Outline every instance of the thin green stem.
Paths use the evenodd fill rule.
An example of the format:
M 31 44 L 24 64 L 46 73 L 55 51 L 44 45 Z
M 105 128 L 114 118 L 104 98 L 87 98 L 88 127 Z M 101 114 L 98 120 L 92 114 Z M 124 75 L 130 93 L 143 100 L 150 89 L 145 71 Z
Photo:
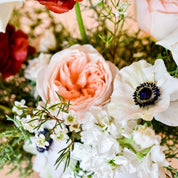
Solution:
M 0 104 L 0 109 L 2 109 L 2 110 L 11 112 L 13 111 L 9 108 L 5 106 L 1 105 Z
M 75 10 L 77 19 L 78 25 L 82 39 L 85 43 L 87 40 L 87 38 L 84 26 L 83 21 L 81 14 L 81 12 L 80 7 L 78 2 L 76 2 L 75 6 Z

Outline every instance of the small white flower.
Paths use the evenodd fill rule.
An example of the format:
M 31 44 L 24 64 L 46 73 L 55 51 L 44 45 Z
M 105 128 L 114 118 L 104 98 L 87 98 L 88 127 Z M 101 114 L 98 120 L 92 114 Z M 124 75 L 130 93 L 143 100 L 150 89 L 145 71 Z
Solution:
M 73 124 L 69 126 L 70 131 L 74 131 L 77 132 L 81 131 L 80 124 L 78 123 L 74 124 Z
M 114 89 L 113 93 L 111 97 L 111 101 L 108 106 L 108 110 L 110 115 L 119 120 L 130 119 L 137 119 L 141 118 L 148 121 L 153 119 L 154 115 L 155 119 L 165 124 L 172 126 L 178 126 L 178 116 L 177 118 L 178 112 L 177 108 L 178 106 L 178 79 L 173 77 L 169 75 L 164 64 L 163 60 L 157 59 L 155 62 L 154 67 L 150 64 L 143 60 L 133 63 L 129 66 L 125 67 L 119 71 L 115 78 L 114 85 Z
M 61 125 L 62 126 L 58 126 L 53 130 L 55 131 L 51 134 L 51 138 L 56 141 L 67 140 L 69 138 L 67 134 L 68 132 L 67 128 L 65 128 L 65 127 Z
M 115 10 L 115 16 L 117 17 L 121 17 L 119 16 L 124 15 L 124 17 L 127 16 L 127 10 L 130 4 L 130 2 L 123 2 L 119 4 L 119 5 Z
M 69 113 L 63 113 L 64 121 L 65 124 L 68 125 L 73 125 L 78 124 L 78 116 L 76 112 L 72 110 L 70 110 Z
M 35 132 L 37 129 L 36 127 L 39 125 L 39 120 L 38 119 L 40 118 L 36 117 L 31 117 L 31 115 L 27 115 L 26 117 L 22 117 L 22 119 L 20 120 L 24 129 L 29 131 L 31 133 Z
M 18 114 L 18 115 L 22 115 L 23 113 L 23 108 L 27 108 L 27 106 L 25 106 L 25 103 L 26 101 L 22 99 L 19 103 L 19 101 L 15 101 L 14 104 L 13 109 L 12 107 L 12 111 Z
M 49 142 L 46 141 L 45 135 L 41 134 L 38 135 L 37 133 L 35 136 L 36 140 L 36 144 L 38 147 L 46 149 L 46 146 L 49 146 Z

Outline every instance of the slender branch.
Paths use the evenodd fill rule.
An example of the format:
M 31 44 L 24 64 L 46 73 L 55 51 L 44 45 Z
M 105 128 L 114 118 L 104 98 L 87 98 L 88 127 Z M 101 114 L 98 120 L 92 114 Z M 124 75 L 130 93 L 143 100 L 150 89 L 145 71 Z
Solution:
M 87 42 L 87 38 L 84 26 L 83 21 L 81 14 L 81 12 L 80 7 L 78 2 L 76 2 L 75 6 L 75 10 L 77 19 L 78 25 L 82 39 L 84 42 Z
M 9 108 L 5 106 L 1 105 L 0 104 L 0 109 L 2 109 L 2 110 L 11 112 L 13 111 Z

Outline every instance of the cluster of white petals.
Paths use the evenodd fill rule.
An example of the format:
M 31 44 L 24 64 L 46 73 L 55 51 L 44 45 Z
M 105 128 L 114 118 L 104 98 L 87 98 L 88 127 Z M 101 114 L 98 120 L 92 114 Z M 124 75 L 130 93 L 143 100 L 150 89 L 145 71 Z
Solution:
M 119 121 L 116 119 L 110 118 L 108 114 L 104 111 L 99 108 L 95 108 L 91 110 L 93 111 L 87 113 L 83 121 L 83 125 L 82 129 L 81 138 L 82 143 L 75 143 L 74 151 L 72 153 L 72 158 L 80 160 L 80 167 L 85 171 L 92 173 L 94 173 L 93 177 L 96 178 L 104 177 L 105 178 L 115 178 L 119 175 L 124 177 L 124 174 L 129 174 L 125 177 L 134 176 L 140 178 L 147 176 L 156 178 L 155 174 L 159 176 L 160 175 L 164 175 L 164 171 L 159 167 L 164 166 L 168 166 L 169 164 L 166 160 L 160 146 L 160 137 L 155 135 L 154 131 L 150 127 L 144 126 L 139 125 L 137 129 L 137 122 L 131 120 L 129 121 Z M 122 143 L 127 140 L 130 147 L 124 147 Z M 144 151 L 147 150 L 146 154 L 140 158 L 138 155 Z M 104 117 L 104 124 L 101 122 Z M 152 156 L 156 152 L 157 155 Z M 143 165 L 147 165 L 146 169 Z M 154 166 L 156 169 L 152 170 Z M 107 125 L 107 120 L 109 121 Z

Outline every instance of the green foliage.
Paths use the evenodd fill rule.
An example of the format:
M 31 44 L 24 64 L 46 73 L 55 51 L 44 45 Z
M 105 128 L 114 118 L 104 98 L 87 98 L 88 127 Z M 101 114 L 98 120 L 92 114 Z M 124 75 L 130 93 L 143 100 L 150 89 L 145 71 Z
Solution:
M 21 128 L 12 127 L 0 133 L 0 169 L 3 169 L 5 165 L 6 166 L 9 166 L 9 174 L 13 172 L 14 170 L 18 170 L 20 174 L 21 177 L 26 177 L 30 175 L 33 171 L 32 170 L 32 163 L 31 161 L 32 155 L 28 153 L 23 150 L 24 141 L 30 137 L 29 133 L 21 129 Z
M 58 166 L 62 163 L 61 162 L 65 161 L 64 171 L 65 173 L 66 168 L 69 166 L 70 162 L 70 154 L 71 152 L 74 148 L 74 141 L 75 137 L 75 133 L 73 130 L 71 137 L 69 137 L 68 142 L 69 143 L 68 146 L 58 152 L 59 156 L 56 161 L 55 163 L 56 167 L 57 170 Z
M 5 115 L 13 116 L 11 109 L 15 100 L 19 101 L 22 99 L 26 100 L 29 104 L 33 105 L 35 104 L 35 100 L 31 92 L 32 92 L 32 88 L 30 84 L 28 83 L 24 77 L 21 77 L 17 75 L 5 81 L 0 77 L 0 121 L 4 122 L 8 124 L 5 118 Z
M 169 166 L 165 168 L 166 172 L 166 174 L 169 178 L 171 175 L 171 178 L 178 178 L 178 171 L 174 168 L 171 166 Z

